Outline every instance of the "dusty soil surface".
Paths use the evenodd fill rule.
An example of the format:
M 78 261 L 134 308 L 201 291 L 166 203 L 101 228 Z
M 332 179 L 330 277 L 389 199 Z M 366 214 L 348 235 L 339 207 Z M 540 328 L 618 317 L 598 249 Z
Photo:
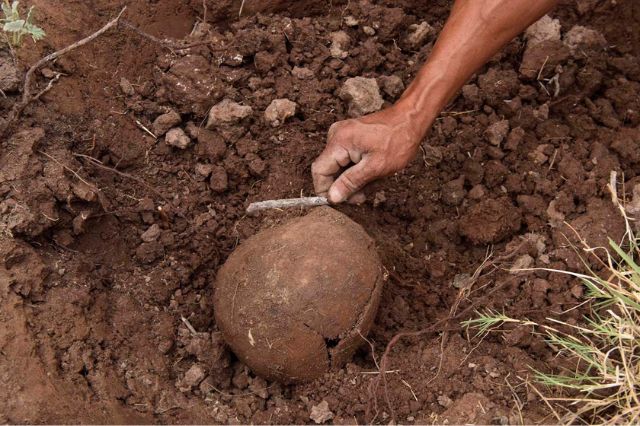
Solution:
M 273 212 L 247 218 L 243 212 L 250 201 L 312 194 L 310 164 L 323 147 L 328 126 L 349 116 L 349 97 L 339 97 L 344 81 L 353 77 L 377 78 L 386 105 L 399 95 L 397 78 L 407 85 L 428 54 L 450 8 L 449 1 L 299 2 L 291 10 L 280 0 L 276 15 L 256 2 L 247 2 L 247 13 L 258 6 L 263 14 L 238 17 L 239 2 L 206 2 L 207 16 L 200 0 L 93 1 L 32 0 L 48 38 L 34 47 L 30 41 L 16 51 L 16 67 L 8 51 L 0 51 L 0 117 L 4 117 L 19 96 L 19 81 L 29 64 L 100 27 L 127 3 L 126 19 L 150 35 L 175 41 L 163 46 L 121 27 L 36 74 L 39 89 L 57 73 L 64 73 L 51 90 L 26 110 L 17 128 L 0 145 L 0 422 L 201 423 L 305 423 L 314 421 L 388 423 L 393 414 L 402 423 L 462 423 L 551 422 L 555 420 L 533 390 L 524 384 L 533 368 L 552 372 L 561 362 L 540 338 L 519 327 L 477 341 L 458 324 L 486 307 L 538 320 L 551 316 L 581 322 L 583 287 L 567 276 L 544 272 L 512 274 L 511 267 L 583 268 L 570 243 L 576 241 L 566 221 L 591 244 L 606 244 L 606 235 L 619 239 L 624 227 L 605 190 L 612 169 L 625 179 L 618 192 L 630 194 L 640 171 L 640 78 L 639 3 L 633 0 L 564 2 L 556 12 L 564 38 L 576 23 L 600 32 L 606 41 L 576 45 L 551 39 L 529 49 L 524 38 L 514 40 L 473 78 L 437 121 L 419 156 L 406 171 L 370 186 L 365 205 L 338 207 L 372 235 L 389 276 L 369 341 L 346 367 L 309 384 L 285 386 L 256 377 L 226 349 L 214 320 L 212 298 L 217 270 L 241 240 L 302 212 Z M 396 332 L 421 329 L 448 318 L 436 331 L 400 341 L 390 353 L 387 391 L 381 386 L 371 398 L 369 390 L 381 352 Z M 215 116 L 223 125 L 207 126 L 209 109 L 224 99 L 240 104 Z M 284 98 L 298 104 L 292 116 L 277 107 L 264 115 L 272 100 Z M 412 25 L 425 21 L 434 29 L 421 38 Z M 183 39 L 199 46 L 178 50 Z

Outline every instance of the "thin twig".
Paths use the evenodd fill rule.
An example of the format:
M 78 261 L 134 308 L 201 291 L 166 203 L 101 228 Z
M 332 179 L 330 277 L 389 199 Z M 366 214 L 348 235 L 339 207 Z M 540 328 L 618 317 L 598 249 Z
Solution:
M 93 184 L 89 182 L 83 178 L 75 171 L 69 167 L 62 163 L 54 157 L 47 153 L 43 151 L 38 150 L 37 152 L 45 156 L 59 165 L 71 173 L 79 180 L 86 185 L 96 192 L 100 190 Z
M 325 205 L 328 205 L 329 203 L 326 197 L 303 197 L 299 198 L 271 200 L 251 203 L 247 209 L 247 213 L 249 214 L 268 209 L 279 209 L 297 207 L 313 207 Z
M 164 40 L 156 37 L 141 30 L 132 24 L 127 21 L 123 20 L 120 23 L 120 25 L 126 28 L 131 30 L 142 37 L 147 39 L 164 47 L 170 50 L 183 50 L 199 46 L 210 44 L 210 41 L 204 41 L 196 42 L 184 45 L 179 44 L 169 40 Z
M 136 119 L 135 121 L 136 125 L 146 133 L 155 139 L 158 139 L 158 137 L 138 120 Z
M 241 17 L 245 2 L 245 0 L 242 0 L 239 11 L 238 16 Z
M 190 331 L 193 336 L 197 335 L 197 331 L 195 329 L 188 320 L 188 319 L 181 315 L 181 320 L 185 325 L 189 331 Z
M 73 153 L 74 156 L 86 159 L 93 165 L 104 170 L 110 171 L 117 174 L 122 177 L 130 179 L 140 184 L 161 198 L 165 201 L 168 202 L 167 198 L 150 185 L 140 178 L 105 165 L 98 160 L 90 156 L 83 154 L 77 153 Z
M 43 89 L 36 95 L 33 98 L 34 101 L 40 99 L 40 97 L 46 93 L 52 88 L 54 83 L 58 81 L 63 74 L 58 72 L 48 83 L 47 86 Z
M 35 96 L 31 96 L 31 83 L 34 72 L 46 64 L 92 41 L 116 25 L 126 9 L 126 5 L 116 17 L 100 29 L 92 34 L 64 48 L 50 54 L 44 57 L 30 67 L 25 75 L 21 100 L 14 105 L 8 115 L 6 120 L 0 127 L 0 137 L 4 136 L 8 130 L 18 118 L 27 105 L 39 97 L 42 93 Z

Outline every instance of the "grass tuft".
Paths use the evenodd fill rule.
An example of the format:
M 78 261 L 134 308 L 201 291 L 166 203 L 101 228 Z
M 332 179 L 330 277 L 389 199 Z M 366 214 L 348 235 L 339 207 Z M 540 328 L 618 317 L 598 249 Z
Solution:
M 640 265 L 639 241 L 631 227 L 631 221 L 621 207 L 627 226 L 625 241 L 619 244 L 609 239 L 609 250 L 597 249 L 597 258 L 603 268 L 598 275 L 587 266 L 588 274 L 581 274 L 568 271 L 552 270 L 579 278 L 586 286 L 585 298 L 592 302 L 592 311 L 584 320 L 583 324 L 575 325 L 552 318 L 547 318 L 548 324 L 541 324 L 525 319 L 516 319 L 492 310 L 478 311 L 476 317 L 462 323 L 466 327 L 477 331 L 476 336 L 482 337 L 506 323 L 513 323 L 532 327 L 532 331 L 542 333 L 550 347 L 559 353 L 575 360 L 577 367 L 574 371 L 562 371 L 556 375 L 534 370 L 535 381 L 549 387 L 568 390 L 568 397 L 546 399 L 568 403 L 572 413 L 560 419 L 565 424 L 580 422 L 610 424 L 640 424 Z M 596 249 L 588 248 L 583 239 L 584 251 L 596 256 Z

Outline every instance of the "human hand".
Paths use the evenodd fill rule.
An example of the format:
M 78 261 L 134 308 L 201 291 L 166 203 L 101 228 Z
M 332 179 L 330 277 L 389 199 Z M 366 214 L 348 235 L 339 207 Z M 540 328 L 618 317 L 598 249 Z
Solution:
M 336 122 L 329 128 L 326 147 L 311 166 L 315 190 L 317 194 L 326 196 L 331 203 L 340 203 L 346 200 L 351 203 L 362 203 L 366 199 L 361 189 L 368 183 L 378 178 L 390 175 L 402 169 L 414 158 L 425 132 L 422 126 L 417 126 L 409 113 L 399 106 L 395 106 L 363 117 Z

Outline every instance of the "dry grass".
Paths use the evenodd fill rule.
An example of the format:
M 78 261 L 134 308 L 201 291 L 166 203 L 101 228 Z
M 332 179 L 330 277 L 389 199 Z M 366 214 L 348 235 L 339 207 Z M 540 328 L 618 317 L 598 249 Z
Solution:
M 491 310 L 479 312 L 476 318 L 463 322 L 466 327 L 476 329 L 478 335 L 482 336 L 507 322 L 531 327 L 533 332 L 538 332 L 544 335 L 550 347 L 559 353 L 576 361 L 577 368 L 573 370 L 561 370 L 557 375 L 534 370 L 534 379 L 537 383 L 559 390 L 565 390 L 569 396 L 562 398 L 545 397 L 547 402 L 561 403 L 571 411 L 558 420 L 565 424 L 583 423 L 620 424 L 640 424 L 640 264 L 639 240 L 632 228 L 633 220 L 626 216 L 624 208 L 620 208 L 627 224 L 627 231 L 623 242 L 619 243 L 609 239 L 609 249 L 588 247 L 582 239 L 582 252 L 591 255 L 600 263 L 601 270 L 598 274 L 585 263 L 588 272 L 584 274 L 568 271 L 548 270 L 568 274 L 581 280 L 587 289 L 585 296 L 592 306 L 592 310 L 580 324 L 574 325 L 552 318 L 547 318 L 548 323 L 542 324 L 525 319 L 516 319 Z M 615 192 L 612 190 L 612 199 L 616 202 Z

